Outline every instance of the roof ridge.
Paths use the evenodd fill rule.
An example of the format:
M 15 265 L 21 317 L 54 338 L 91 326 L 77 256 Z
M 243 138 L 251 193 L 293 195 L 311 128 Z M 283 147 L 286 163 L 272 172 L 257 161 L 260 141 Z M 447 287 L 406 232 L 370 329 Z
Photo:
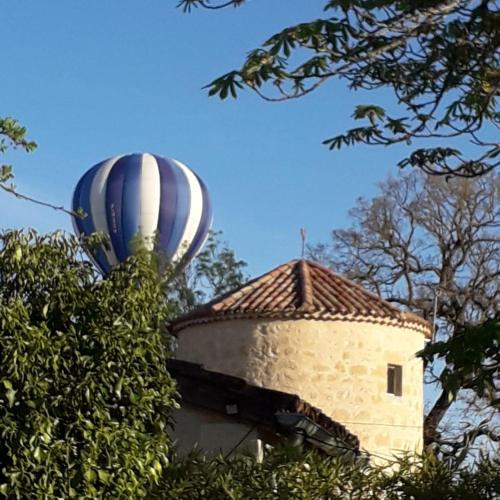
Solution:
M 354 287 L 363 293 L 375 299 L 384 303 L 388 307 L 392 310 L 397 313 L 402 313 L 399 309 L 384 299 L 379 295 L 365 288 L 353 280 L 342 275 L 325 266 L 314 261 L 308 261 L 311 266 L 321 269 L 323 271 L 335 276 L 345 284 L 349 286 Z
M 299 280 L 299 284 L 301 292 L 301 303 L 299 309 L 302 310 L 309 310 L 314 307 L 313 300 L 313 291 L 312 287 L 311 276 L 308 264 L 306 260 L 303 259 L 298 261 Z
M 420 330 L 429 334 L 431 330 L 430 324 L 424 319 L 415 314 L 404 311 L 353 281 L 316 262 L 303 259 L 294 259 L 274 268 L 269 272 L 255 278 L 243 285 L 224 294 L 178 318 L 170 324 L 175 333 L 193 324 L 210 321 L 249 318 L 297 318 L 326 319 L 351 318 L 355 321 L 382 321 L 405 326 L 418 324 Z

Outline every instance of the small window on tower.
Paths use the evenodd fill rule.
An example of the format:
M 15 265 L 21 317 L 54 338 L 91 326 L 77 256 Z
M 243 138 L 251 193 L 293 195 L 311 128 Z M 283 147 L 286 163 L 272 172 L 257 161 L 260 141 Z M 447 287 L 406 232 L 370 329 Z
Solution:
M 396 395 L 397 396 L 402 396 L 402 365 L 388 364 L 387 371 L 387 393 Z

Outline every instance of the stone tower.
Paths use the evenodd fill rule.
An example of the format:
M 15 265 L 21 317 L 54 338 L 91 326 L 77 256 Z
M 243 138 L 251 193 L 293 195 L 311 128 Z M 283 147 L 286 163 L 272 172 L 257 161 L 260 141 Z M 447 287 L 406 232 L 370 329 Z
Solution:
M 423 348 L 425 337 L 431 335 L 430 325 L 420 317 L 401 311 L 353 282 L 315 263 L 304 260 L 293 260 L 178 319 L 171 327 L 178 338 L 177 358 L 202 365 L 206 369 L 242 378 L 254 385 L 296 394 L 322 410 L 325 414 L 344 425 L 359 437 L 362 448 L 374 454 L 388 456 L 400 450 L 420 450 L 422 445 L 423 407 L 423 366 L 414 354 Z

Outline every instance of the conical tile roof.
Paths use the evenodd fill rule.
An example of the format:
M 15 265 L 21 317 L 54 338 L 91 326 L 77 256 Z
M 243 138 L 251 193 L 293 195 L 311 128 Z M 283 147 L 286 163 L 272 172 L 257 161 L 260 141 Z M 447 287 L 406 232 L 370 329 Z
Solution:
M 429 336 L 431 331 L 430 324 L 420 316 L 401 311 L 389 303 L 355 283 L 314 262 L 303 260 L 292 260 L 249 282 L 238 289 L 225 294 L 181 317 L 172 323 L 172 331 L 176 333 L 193 324 L 232 319 L 257 318 L 271 318 L 282 319 L 297 318 L 327 320 L 367 321 L 382 324 L 390 324 L 415 329 Z

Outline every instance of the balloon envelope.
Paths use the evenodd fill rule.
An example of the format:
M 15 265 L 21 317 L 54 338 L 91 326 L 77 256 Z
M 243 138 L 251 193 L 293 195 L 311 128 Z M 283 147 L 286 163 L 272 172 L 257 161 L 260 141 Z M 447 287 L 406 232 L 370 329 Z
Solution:
M 109 236 L 110 248 L 100 248 L 92 252 L 91 256 L 98 267 L 105 273 L 133 253 L 132 240 L 139 234 L 147 246 L 152 249 L 154 237 L 158 249 L 165 254 L 169 262 L 177 262 L 183 257 L 186 262 L 194 257 L 204 244 L 212 223 L 212 210 L 208 192 L 205 185 L 195 173 L 179 161 L 145 153 L 113 157 L 94 166 L 82 176 L 75 189 L 72 202 L 73 212 L 80 208 L 88 215 L 84 218 L 72 217 L 75 230 L 78 234 L 90 235 L 98 230 Z

